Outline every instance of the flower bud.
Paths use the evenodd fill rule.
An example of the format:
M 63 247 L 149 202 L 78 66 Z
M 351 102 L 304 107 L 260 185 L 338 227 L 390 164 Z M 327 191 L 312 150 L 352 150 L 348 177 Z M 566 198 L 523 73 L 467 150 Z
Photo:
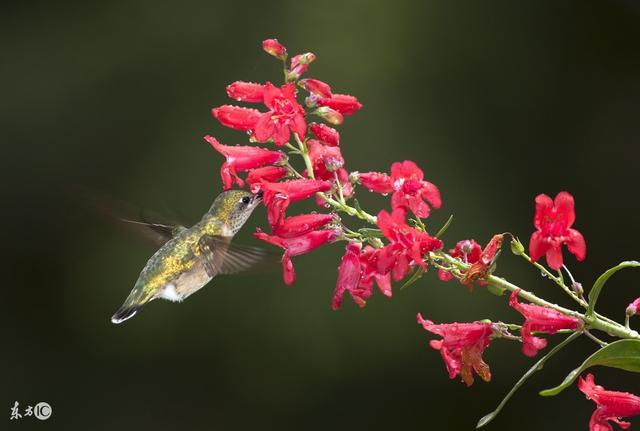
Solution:
M 263 50 L 274 57 L 279 59 L 283 61 L 287 59 L 287 53 L 286 49 L 283 45 L 279 43 L 277 39 L 266 39 L 262 43 Z
M 316 109 L 313 113 L 329 123 L 333 125 L 340 125 L 343 121 L 343 117 L 341 113 L 329 107 L 324 106 Z
M 300 86 L 309 92 L 315 95 L 325 98 L 331 97 L 331 89 L 329 85 L 319 80 L 309 78 L 298 81 L 298 85 Z
M 512 253 L 519 256 L 524 254 L 525 249 L 523 244 L 517 238 L 513 237 L 510 244 Z

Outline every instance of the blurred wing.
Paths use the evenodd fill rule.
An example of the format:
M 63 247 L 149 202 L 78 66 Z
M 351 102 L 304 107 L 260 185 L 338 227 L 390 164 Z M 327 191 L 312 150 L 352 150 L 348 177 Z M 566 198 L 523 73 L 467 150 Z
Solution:
M 175 222 L 171 221 L 164 217 L 150 211 L 138 208 L 124 202 L 101 195 L 93 191 L 79 189 L 74 191 L 74 195 L 78 197 L 107 220 L 130 232 L 152 244 L 159 247 L 163 245 L 178 233 L 186 228 Z
M 260 248 L 240 245 L 231 242 L 229 237 L 206 235 L 200 239 L 198 244 L 207 274 L 211 277 L 218 275 L 234 274 L 246 271 L 257 267 L 264 263 L 274 260 L 275 256 L 274 254 Z

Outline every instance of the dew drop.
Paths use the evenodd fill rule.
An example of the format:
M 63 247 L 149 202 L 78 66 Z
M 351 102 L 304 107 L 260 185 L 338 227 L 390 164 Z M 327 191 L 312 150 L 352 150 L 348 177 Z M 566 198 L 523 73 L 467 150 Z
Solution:
M 544 278 L 547 276 L 545 272 L 543 271 L 541 271 L 541 276 Z
M 387 195 L 388 197 L 389 193 L 382 193 L 382 196 L 386 197 Z

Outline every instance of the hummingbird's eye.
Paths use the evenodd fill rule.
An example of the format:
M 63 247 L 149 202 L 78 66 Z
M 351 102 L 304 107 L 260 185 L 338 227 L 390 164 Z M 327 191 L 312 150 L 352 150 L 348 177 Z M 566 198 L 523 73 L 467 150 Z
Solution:
M 242 198 L 241 201 L 244 204 L 249 204 L 251 202 L 251 198 L 248 196 L 246 196 Z

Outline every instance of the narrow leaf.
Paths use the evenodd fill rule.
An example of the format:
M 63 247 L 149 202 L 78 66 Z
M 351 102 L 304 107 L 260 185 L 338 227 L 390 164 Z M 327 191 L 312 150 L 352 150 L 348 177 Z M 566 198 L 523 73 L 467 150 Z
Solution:
M 400 288 L 400 290 L 402 290 L 409 286 L 413 284 L 421 278 L 424 273 L 424 270 L 420 267 L 417 268 L 417 269 L 412 275 Z
M 570 372 L 561 384 L 553 388 L 541 391 L 539 395 L 546 396 L 554 396 L 573 384 L 576 378 L 584 371 L 588 368 L 597 365 L 621 369 L 633 372 L 640 373 L 640 340 L 623 339 L 612 343 L 600 349 L 586 359 L 581 366 Z
M 526 381 L 530 377 L 538 371 L 542 369 L 546 361 L 572 341 L 580 336 L 581 332 L 575 332 L 566 338 L 552 349 L 544 356 L 537 361 L 518 381 L 512 388 L 500 403 L 494 411 L 486 415 L 477 422 L 476 429 L 483 427 L 493 420 L 500 412 L 509 400 L 515 393 Z
M 451 224 L 453 220 L 453 215 L 450 215 L 450 216 L 446 222 L 435 235 L 436 238 L 440 238 L 446 231 Z
M 640 262 L 634 261 L 625 261 L 610 269 L 603 273 L 596 281 L 590 291 L 588 296 L 589 302 L 588 308 L 586 312 L 587 315 L 591 315 L 594 313 L 595 305 L 600 293 L 608 279 L 619 270 L 624 268 L 631 267 L 640 267 Z

